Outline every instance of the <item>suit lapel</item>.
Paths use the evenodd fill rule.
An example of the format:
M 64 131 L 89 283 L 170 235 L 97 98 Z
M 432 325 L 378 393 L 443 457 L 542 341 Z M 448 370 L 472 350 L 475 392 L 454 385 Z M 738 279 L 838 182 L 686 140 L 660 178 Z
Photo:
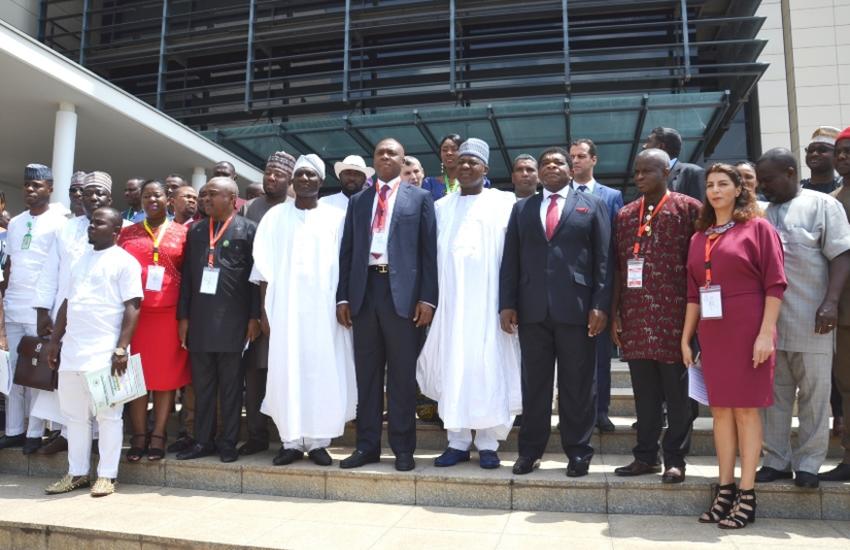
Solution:
M 578 198 L 579 191 L 570 190 L 565 201 L 559 222 L 555 229 L 553 236 L 557 235 L 563 225 L 575 209 Z
M 407 195 L 410 190 L 408 186 L 403 184 L 404 183 L 399 182 L 396 192 L 397 194 L 390 222 L 389 229 L 394 225 L 397 218 L 400 206 L 402 206 L 407 199 Z
M 372 210 L 376 193 L 375 186 L 373 185 L 361 195 L 358 205 L 356 222 L 358 220 L 363 220 L 361 223 L 362 230 L 365 235 L 366 242 L 369 243 L 369 248 L 371 248 L 371 240 Z
M 545 229 L 541 221 L 539 213 L 543 199 L 543 193 L 540 192 L 528 199 L 529 203 L 525 210 L 532 212 L 528 215 L 533 215 L 533 225 L 536 227 L 537 231 L 545 242 L 546 238 Z

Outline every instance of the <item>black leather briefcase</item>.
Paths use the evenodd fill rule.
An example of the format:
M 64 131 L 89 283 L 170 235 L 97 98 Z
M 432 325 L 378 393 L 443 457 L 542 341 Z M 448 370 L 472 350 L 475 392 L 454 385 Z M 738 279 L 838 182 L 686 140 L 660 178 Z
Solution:
M 58 371 L 50 368 L 46 355 L 43 351 L 49 340 L 31 336 L 24 336 L 21 340 L 17 350 L 18 354 L 13 382 L 19 385 L 46 391 L 54 391 L 58 386 Z

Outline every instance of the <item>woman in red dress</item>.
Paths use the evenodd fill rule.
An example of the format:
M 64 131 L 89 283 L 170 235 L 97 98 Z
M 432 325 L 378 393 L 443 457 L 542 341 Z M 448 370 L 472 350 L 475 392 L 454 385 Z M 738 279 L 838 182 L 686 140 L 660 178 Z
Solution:
M 740 171 L 731 165 L 715 164 L 706 173 L 706 202 L 696 223 L 696 231 L 691 240 L 688 258 L 688 302 L 681 344 L 684 363 L 692 367 L 695 361 L 690 342 L 696 330 L 701 348 L 701 362 L 713 418 L 713 432 L 719 467 L 719 487 L 711 508 L 698 519 L 704 523 L 718 523 L 721 528 L 742 528 L 755 519 L 756 501 L 754 483 L 763 439 L 760 409 L 773 404 L 773 385 L 775 328 L 786 284 L 781 243 L 775 229 L 763 218 L 753 195 L 744 184 Z M 741 457 L 740 487 L 735 486 L 734 467 L 738 451 Z
M 146 434 L 147 396 L 138 398 L 130 403 L 129 410 L 133 432 L 127 457 L 129 462 L 138 462 L 146 452 L 149 460 L 159 460 L 165 456 L 167 419 L 174 405 L 175 390 L 189 383 L 191 378 L 187 351 L 181 347 L 178 335 L 176 312 L 187 231 L 186 226 L 168 221 L 166 188 L 161 182 L 153 180 L 145 183 L 141 190 L 142 205 L 147 219 L 123 229 L 118 244 L 135 257 L 142 267 L 144 294 L 137 328 L 131 342 L 131 353 L 140 353 L 146 386 L 153 395 L 154 428 L 152 434 Z

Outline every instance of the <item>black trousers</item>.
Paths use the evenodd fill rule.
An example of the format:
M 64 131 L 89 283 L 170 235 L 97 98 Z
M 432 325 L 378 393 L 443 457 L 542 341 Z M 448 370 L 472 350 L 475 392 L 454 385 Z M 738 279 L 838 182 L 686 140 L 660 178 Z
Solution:
M 248 439 L 267 443 L 269 439 L 269 432 L 268 427 L 269 417 L 259 411 L 266 392 L 268 357 L 268 337 L 261 335 L 251 343 L 242 360 L 244 374 L 245 404 Z
M 381 447 L 384 383 L 386 377 L 388 420 L 388 434 L 390 446 L 395 454 L 413 452 L 416 446 L 415 418 L 416 396 L 416 363 L 422 340 L 422 329 L 416 328 L 412 320 L 400 317 L 395 311 L 390 290 L 388 275 L 370 271 L 364 302 L 357 316 L 353 318 L 353 337 L 358 396 L 357 419 L 357 449 L 368 453 L 379 452 Z
M 241 352 L 191 352 L 192 382 L 195 393 L 195 438 L 198 444 L 209 445 L 213 443 L 216 425 L 216 401 L 218 397 L 221 414 L 220 437 L 217 443 L 220 449 L 234 448 L 238 440 L 241 417 Z
M 597 396 L 597 410 L 600 415 L 608 415 L 610 404 L 611 380 L 611 372 L 612 342 L 609 329 L 607 329 L 595 337 L 596 345 Z
M 628 362 L 635 399 L 637 419 L 637 444 L 633 450 L 634 458 L 649 464 L 658 464 L 659 448 L 663 449 L 664 463 L 666 467 L 683 467 L 690 449 L 692 426 L 697 406 L 688 396 L 688 379 L 687 368 L 681 363 L 663 363 L 651 360 L 633 360 Z M 659 441 L 663 427 L 663 406 L 666 401 L 668 426 L 660 446 Z
M 519 455 L 537 459 L 544 453 L 551 431 L 551 416 L 555 363 L 557 358 L 558 389 L 559 397 L 558 403 L 561 442 L 565 453 L 571 459 L 591 459 L 594 452 L 590 442 L 596 420 L 596 358 L 594 341 L 589 337 L 585 326 L 556 323 L 549 320 L 540 323 L 528 323 L 519 325 L 519 335 L 522 359 L 522 395 L 523 413 L 519 436 Z

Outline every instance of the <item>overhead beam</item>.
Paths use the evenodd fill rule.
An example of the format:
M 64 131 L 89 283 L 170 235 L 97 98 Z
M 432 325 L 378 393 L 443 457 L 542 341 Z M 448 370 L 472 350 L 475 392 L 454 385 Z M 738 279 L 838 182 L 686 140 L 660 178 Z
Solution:
M 246 68 L 245 79 L 245 87 L 244 112 L 250 112 L 252 108 L 253 85 L 254 73 L 254 31 L 256 12 L 256 0 L 249 0 L 249 13 L 248 24 Z
M 630 178 L 630 172 L 638 151 L 639 144 L 643 136 L 643 129 L 648 111 L 649 94 L 644 94 L 641 101 L 641 105 L 633 136 L 632 146 L 625 170 L 625 174 L 622 185 L 626 186 Z
M 569 94 L 571 90 L 571 75 L 570 58 L 569 35 L 568 0 L 562 0 L 562 24 L 563 40 L 564 72 L 564 82 L 567 93 Z
M 367 155 L 373 154 L 375 147 L 362 133 L 360 130 L 353 126 L 348 116 L 346 114 L 343 118 L 345 126 L 344 128 L 347 134 L 363 148 Z
M 168 0 L 163 0 L 161 30 L 159 52 L 156 105 L 159 110 L 163 110 L 164 106 L 164 94 L 166 83 L 166 72 L 167 68 L 166 51 L 166 39 L 167 29 L 168 11 L 169 7 Z
M 85 53 L 87 46 L 87 42 L 89 22 L 89 13 L 90 9 L 89 0 L 83 0 L 80 41 L 79 64 L 85 66 Z
M 570 99 L 565 97 L 563 107 L 563 114 L 565 122 L 565 135 L 567 147 L 572 142 L 571 127 L 571 112 Z
M 349 90 L 350 68 L 350 12 L 351 4 L 350 0 L 345 0 L 344 29 L 343 73 L 342 94 L 342 100 L 345 104 L 349 102 Z
M 417 128 L 435 155 L 439 157 L 440 151 L 440 146 L 427 124 L 421 117 L 418 110 L 413 110 L 414 118 L 414 123 Z
M 691 78 L 690 49 L 689 34 L 689 26 L 687 6 L 687 0 L 680 0 L 680 4 L 682 27 L 684 72 L 683 79 L 683 83 L 689 82 Z
M 512 165 L 509 153 L 500 127 L 492 105 L 488 104 L 487 109 L 488 115 L 488 119 L 495 136 L 508 172 L 509 174 L 511 171 Z
M 289 132 L 283 124 L 279 124 L 277 135 L 289 143 L 295 145 L 299 150 L 299 154 L 308 154 L 311 152 L 312 148 L 295 134 Z
M 690 162 L 697 162 L 699 158 L 707 149 L 708 141 L 712 139 L 720 126 L 731 106 L 731 92 L 725 89 L 724 93 L 722 106 L 717 110 L 703 135 L 703 139 L 698 143 L 690 158 Z

